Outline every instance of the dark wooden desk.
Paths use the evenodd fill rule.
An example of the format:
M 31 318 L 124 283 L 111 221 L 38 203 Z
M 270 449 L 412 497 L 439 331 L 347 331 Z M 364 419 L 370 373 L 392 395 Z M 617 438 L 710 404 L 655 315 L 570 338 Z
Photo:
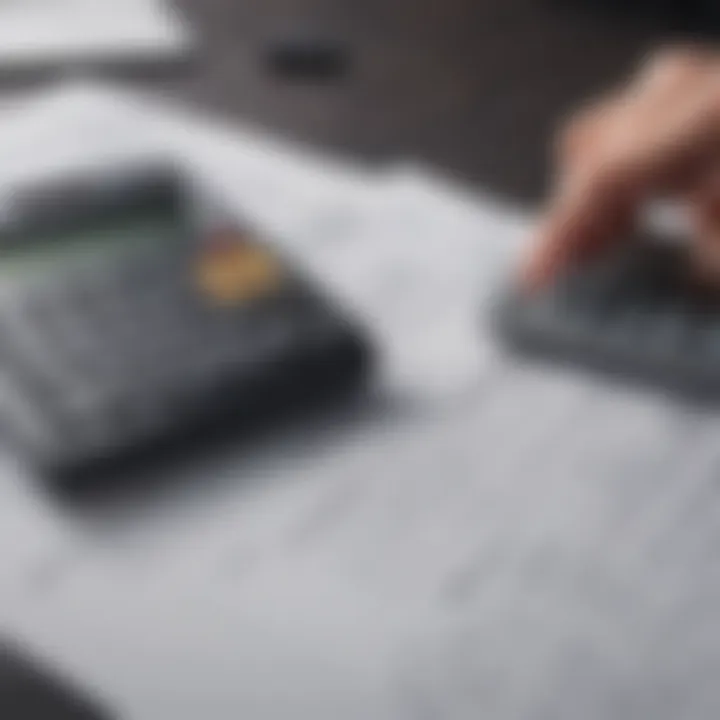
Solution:
M 600 0 L 175 0 L 203 38 L 203 48 L 191 67 L 160 73 L 134 72 L 135 79 L 233 117 L 249 119 L 292 136 L 371 159 L 410 155 L 451 170 L 493 192 L 533 200 L 541 194 L 547 167 L 547 143 L 558 120 L 580 100 L 622 77 L 646 50 L 662 43 L 669 35 L 646 18 L 611 17 L 584 6 Z M 315 87 L 291 85 L 273 78 L 262 65 L 263 41 L 292 26 L 319 28 L 344 39 L 355 55 L 355 70 L 342 82 Z
M 556 123 L 576 102 L 622 77 L 644 52 L 663 41 L 669 35 L 646 18 L 612 18 L 568 0 L 563 5 L 549 0 L 179 0 L 182 7 L 206 39 L 205 53 L 191 77 L 172 84 L 174 89 L 195 100 L 233 116 L 250 118 L 300 138 L 371 157 L 413 156 L 438 164 L 498 193 L 533 199 L 541 193 L 546 172 L 547 141 Z M 344 38 L 356 54 L 356 71 L 341 84 L 306 89 L 281 83 L 266 73 L 259 61 L 261 41 L 279 29 L 295 23 L 328 29 Z

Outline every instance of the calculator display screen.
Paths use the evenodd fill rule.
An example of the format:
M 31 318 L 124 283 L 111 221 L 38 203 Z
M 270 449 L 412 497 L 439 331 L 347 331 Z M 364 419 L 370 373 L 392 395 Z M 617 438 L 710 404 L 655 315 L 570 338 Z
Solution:
M 73 227 L 64 226 L 56 230 L 47 229 L 27 233 L 18 232 L 6 237 L 0 236 L 0 276 L 39 270 L 51 271 L 66 264 L 108 257 L 152 247 L 178 236 L 180 229 L 177 215 L 165 211 L 138 215 L 130 214 L 121 218 L 114 217 L 111 222 L 100 220 L 94 223 L 86 223 Z

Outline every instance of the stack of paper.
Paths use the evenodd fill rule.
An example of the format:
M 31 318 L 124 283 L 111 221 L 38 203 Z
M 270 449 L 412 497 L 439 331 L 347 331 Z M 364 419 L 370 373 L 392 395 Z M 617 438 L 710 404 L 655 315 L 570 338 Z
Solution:
M 0 71 L 50 66 L 74 66 L 88 62 L 140 61 L 174 59 L 184 56 L 190 48 L 191 40 L 189 31 L 166 0 L 4 0 L 0 5 Z

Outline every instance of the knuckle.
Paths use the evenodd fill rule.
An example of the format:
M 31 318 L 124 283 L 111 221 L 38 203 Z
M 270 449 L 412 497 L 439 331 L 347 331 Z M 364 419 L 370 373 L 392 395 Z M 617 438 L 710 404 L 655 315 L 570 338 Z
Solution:
M 621 190 L 624 184 L 624 174 L 621 165 L 608 159 L 604 159 L 595 166 L 589 175 L 586 189 L 589 195 L 600 201 L 608 200 L 618 194 Z
M 680 71 L 692 69 L 697 65 L 697 53 L 689 49 L 673 47 L 674 48 L 666 48 L 655 52 L 650 58 L 648 62 L 648 68 L 652 70 L 667 71 Z
M 720 72 L 717 77 L 713 82 L 708 92 L 707 99 L 707 107 L 706 111 L 715 133 L 720 136 Z
M 577 142 L 578 134 L 577 128 L 573 125 L 572 121 L 567 121 L 556 131 L 554 139 L 554 146 L 556 154 L 562 158 L 566 158 L 571 155 Z
M 696 48 L 688 47 L 668 47 L 657 51 L 648 57 L 641 67 L 641 76 L 646 78 L 655 79 L 659 81 L 674 81 L 692 78 L 701 74 L 707 59 L 704 53 Z
M 585 109 L 575 113 L 562 123 L 556 135 L 556 142 L 557 146 L 561 151 L 566 152 L 577 146 L 588 133 L 595 124 L 599 116 L 598 111 Z

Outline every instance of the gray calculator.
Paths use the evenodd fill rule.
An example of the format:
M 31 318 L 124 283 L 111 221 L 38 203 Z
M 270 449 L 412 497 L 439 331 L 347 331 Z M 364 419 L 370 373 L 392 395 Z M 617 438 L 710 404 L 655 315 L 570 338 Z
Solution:
M 698 399 L 720 397 L 720 291 L 699 281 L 691 266 L 687 247 L 650 240 L 639 240 L 598 261 L 566 272 L 544 290 L 532 293 L 513 286 L 498 305 L 496 319 L 500 335 L 513 347 L 535 356 L 612 373 L 629 381 L 648 383 Z
M 5 720 L 109 720 L 112 716 L 92 698 L 88 698 L 76 688 L 69 685 L 65 680 L 12 644 L 0 641 L 0 716 Z
M 233 424 L 254 425 L 267 416 L 355 388 L 365 376 L 369 349 L 363 333 L 295 268 L 254 231 L 237 223 L 209 223 L 203 229 L 191 219 L 193 200 L 181 172 L 170 166 L 156 164 L 92 173 L 15 191 L 6 202 L 0 224 L 0 416 L 6 433 L 25 456 L 44 471 L 71 477 L 98 464 L 111 463 L 154 446 L 183 443 L 203 429 Z

